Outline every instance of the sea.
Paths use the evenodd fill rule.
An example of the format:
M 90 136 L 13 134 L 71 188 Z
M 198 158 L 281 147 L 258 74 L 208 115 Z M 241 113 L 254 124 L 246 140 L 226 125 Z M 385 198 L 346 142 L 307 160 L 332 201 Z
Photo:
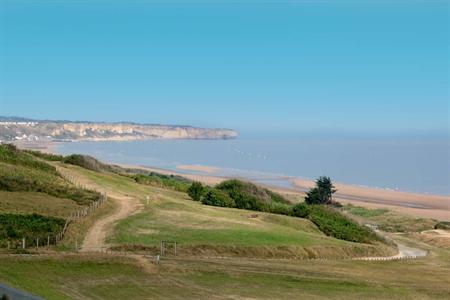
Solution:
M 55 150 L 62 154 L 87 154 L 109 163 L 131 164 L 173 170 L 181 173 L 202 174 L 246 178 L 258 182 L 283 187 L 292 187 L 291 178 L 313 179 L 323 175 L 329 176 L 336 182 L 348 184 L 429 194 L 450 195 L 450 139 L 441 137 L 373 137 L 293 136 L 266 137 L 262 135 L 244 135 L 235 139 L 225 140 L 177 140 L 157 139 L 141 141 L 71 142 L 59 144 Z M 211 174 L 200 171 L 176 169 L 178 165 L 197 165 L 217 167 Z

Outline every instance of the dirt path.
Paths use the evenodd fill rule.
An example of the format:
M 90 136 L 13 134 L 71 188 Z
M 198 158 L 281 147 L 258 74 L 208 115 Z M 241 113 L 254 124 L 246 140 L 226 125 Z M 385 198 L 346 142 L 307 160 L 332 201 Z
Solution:
M 99 251 L 103 248 L 108 247 L 106 240 L 107 235 L 111 230 L 115 222 L 125 218 L 138 211 L 139 211 L 139 204 L 136 199 L 126 196 L 120 196 L 116 193 L 113 198 L 109 198 L 110 200 L 115 202 L 118 207 L 113 213 L 109 215 L 104 218 L 97 220 L 87 233 L 82 244 L 80 251 L 83 252 Z
M 138 200 L 122 193 L 116 189 L 111 189 L 107 187 L 101 186 L 76 172 L 70 169 L 62 167 L 56 163 L 55 166 L 60 174 L 71 179 L 72 183 L 101 192 L 107 192 L 108 201 L 114 201 L 117 207 L 112 213 L 96 221 L 87 233 L 82 243 L 80 251 L 83 252 L 95 252 L 100 251 L 104 248 L 108 247 L 106 240 L 107 235 L 111 230 L 113 226 L 117 221 L 125 218 L 140 211 L 141 206 Z

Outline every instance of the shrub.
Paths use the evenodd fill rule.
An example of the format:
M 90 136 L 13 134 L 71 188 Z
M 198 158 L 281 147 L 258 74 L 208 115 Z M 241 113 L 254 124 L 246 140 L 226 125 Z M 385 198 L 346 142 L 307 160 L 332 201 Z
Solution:
M 227 180 L 217 185 L 215 188 L 227 193 L 235 202 L 237 208 L 253 210 L 260 211 L 270 211 L 270 206 L 274 203 L 289 204 L 289 201 L 280 195 L 276 193 L 270 191 L 264 188 L 259 187 L 249 182 L 246 182 L 235 179 Z
M 307 218 L 309 215 L 311 210 L 309 205 L 308 205 L 304 203 L 300 203 L 295 205 L 292 207 L 292 215 L 298 217 L 303 218 Z
M 441 221 L 437 223 L 434 227 L 435 229 L 439 229 L 450 230 L 450 222 L 445 221 Z
M 273 202 L 269 207 L 269 212 L 271 213 L 283 215 L 288 215 L 288 216 L 293 214 L 292 211 L 292 206 L 290 205 L 285 204 L 276 202 Z
M 235 203 L 233 199 L 231 198 L 225 193 L 221 191 L 216 189 L 211 189 L 213 190 L 208 191 L 204 197 L 201 200 L 202 203 L 208 205 L 224 207 L 235 207 Z
M 0 239 L 12 239 L 26 237 L 43 237 L 49 234 L 60 232 L 65 224 L 65 220 L 60 218 L 42 216 L 37 214 L 22 215 L 18 214 L 0 214 Z
M 327 235 L 340 239 L 354 242 L 367 243 L 371 243 L 374 241 L 382 241 L 382 239 L 375 234 L 370 228 L 363 226 L 348 218 L 331 208 L 321 205 L 311 205 L 308 217 L 319 229 Z
M 196 201 L 200 201 L 205 191 L 205 189 L 201 183 L 199 182 L 193 182 L 190 186 L 187 191 L 189 196 L 194 200 Z

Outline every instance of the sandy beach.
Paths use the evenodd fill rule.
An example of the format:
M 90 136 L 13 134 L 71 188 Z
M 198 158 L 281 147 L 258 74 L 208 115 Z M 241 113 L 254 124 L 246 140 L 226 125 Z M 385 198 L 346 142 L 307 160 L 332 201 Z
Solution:
M 177 165 L 176 168 L 177 169 L 181 170 L 194 171 L 209 173 L 215 173 L 219 171 L 219 169 L 218 168 L 200 165 Z

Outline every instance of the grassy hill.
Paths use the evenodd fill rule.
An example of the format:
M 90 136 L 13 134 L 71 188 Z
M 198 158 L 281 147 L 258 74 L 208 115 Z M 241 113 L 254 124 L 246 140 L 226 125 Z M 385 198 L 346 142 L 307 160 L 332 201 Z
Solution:
M 122 220 L 118 223 L 109 239 L 116 249 L 143 250 L 156 254 L 161 240 L 177 240 L 180 255 L 211 255 L 253 257 L 347 257 L 369 255 L 389 255 L 395 251 L 382 243 L 368 244 L 348 242 L 327 236 L 317 228 L 315 224 L 309 220 L 295 217 L 237 209 L 208 206 L 191 200 L 186 193 L 167 188 L 137 183 L 133 177 L 109 172 L 97 172 L 76 166 L 65 166 L 109 191 L 114 191 L 137 198 L 143 204 L 140 212 Z
M 63 227 L 67 216 L 71 213 L 77 211 L 84 206 L 99 199 L 100 195 L 95 192 L 86 190 L 76 187 L 63 179 L 54 166 L 42 159 L 55 160 L 50 157 L 20 150 L 12 145 L 0 145 L 0 245 L 5 246 L 7 240 L 14 242 L 23 238 L 34 240 L 38 237 L 42 240 L 50 235 L 54 237 Z

